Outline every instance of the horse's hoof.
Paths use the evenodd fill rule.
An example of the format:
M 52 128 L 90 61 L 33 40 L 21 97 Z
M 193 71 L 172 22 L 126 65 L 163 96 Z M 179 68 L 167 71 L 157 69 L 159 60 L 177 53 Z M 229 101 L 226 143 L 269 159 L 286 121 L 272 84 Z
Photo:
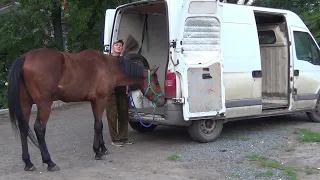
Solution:
M 30 166 L 25 166 L 24 170 L 27 171 L 35 171 L 36 169 L 36 168 L 33 164 L 30 168 Z
M 54 167 L 48 167 L 47 170 L 52 172 L 57 171 L 61 170 L 60 169 L 57 165 L 52 166 Z

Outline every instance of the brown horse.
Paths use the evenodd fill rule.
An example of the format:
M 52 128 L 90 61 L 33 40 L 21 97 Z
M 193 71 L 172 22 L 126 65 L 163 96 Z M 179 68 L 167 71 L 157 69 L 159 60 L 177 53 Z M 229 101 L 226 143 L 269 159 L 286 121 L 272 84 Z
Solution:
M 60 100 L 66 102 L 71 102 L 90 101 L 94 117 L 94 135 L 93 150 L 95 153 L 95 159 L 102 159 L 102 156 L 108 151 L 104 143 L 102 131 L 103 127 L 102 118 L 104 109 L 108 103 L 108 99 L 114 88 L 118 86 L 133 85 L 137 85 L 147 98 L 158 106 L 163 106 L 165 102 L 163 94 L 160 88 L 156 73 L 158 68 L 154 67 L 152 70 L 148 70 L 141 66 L 123 58 L 106 55 L 101 52 L 94 50 L 84 50 L 77 54 L 62 52 L 45 48 L 30 51 L 15 60 L 12 64 L 8 78 L 8 98 L 9 112 L 12 125 L 15 131 L 19 128 L 22 147 L 22 158 L 25 163 L 25 171 L 32 171 L 36 169 L 30 159 L 28 149 L 27 136 L 39 148 L 42 156 L 42 161 L 48 165 L 48 171 L 57 171 L 61 169 L 51 160 L 47 147 L 45 139 L 46 125 L 51 111 L 51 107 L 54 100 Z M 32 104 L 36 104 L 38 111 L 34 127 L 36 138 L 30 129 L 29 122 L 31 112 Z

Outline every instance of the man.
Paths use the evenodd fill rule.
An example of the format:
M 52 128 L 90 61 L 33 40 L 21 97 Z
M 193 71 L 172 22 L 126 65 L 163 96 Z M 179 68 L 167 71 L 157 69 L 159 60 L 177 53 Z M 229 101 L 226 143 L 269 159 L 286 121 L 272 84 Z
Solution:
M 121 86 L 123 87 L 117 87 L 115 88 L 110 100 L 109 101 L 109 107 L 106 108 L 106 115 L 108 120 L 109 130 L 110 135 L 112 142 L 111 144 L 118 147 L 122 147 L 125 144 L 133 144 L 133 142 L 130 142 L 127 137 L 128 133 L 128 98 L 126 88 L 126 87 Z M 112 47 L 112 54 L 110 55 L 117 56 L 122 56 L 124 42 L 121 40 L 115 41 Z
M 122 56 L 123 48 L 124 43 L 123 40 L 119 40 L 115 42 L 114 41 L 112 48 L 112 54 L 110 55 L 117 56 Z

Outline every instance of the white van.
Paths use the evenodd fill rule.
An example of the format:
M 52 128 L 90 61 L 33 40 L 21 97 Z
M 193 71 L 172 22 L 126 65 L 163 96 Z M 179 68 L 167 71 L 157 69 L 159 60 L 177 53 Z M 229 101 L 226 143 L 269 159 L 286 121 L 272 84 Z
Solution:
M 152 105 L 137 89 L 132 95 L 137 109 L 138 116 L 134 108 L 130 110 L 130 124 L 132 128 L 140 132 L 151 132 L 158 125 L 188 126 L 190 136 L 194 140 L 200 142 L 209 142 L 214 140 L 220 135 L 224 122 L 236 120 L 287 114 L 297 112 L 306 112 L 310 120 L 314 122 L 320 122 L 319 92 L 320 88 L 320 52 L 319 47 L 311 33 L 301 19 L 291 11 L 225 3 L 221 0 L 150 0 L 126 4 L 106 11 L 104 44 L 106 48 L 104 52 L 109 53 L 112 42 L 118 39 L 126 39 L 130 33 L 138 41 L 141 52 L 145 59 L 135 59 L 135 61 L 147 66 L 159 65 L 159 80 L 166 96 L 166 105 L 161 108 L 156 108 L 154 117 Z M 152 125 L 146 126 L 151 121 Z

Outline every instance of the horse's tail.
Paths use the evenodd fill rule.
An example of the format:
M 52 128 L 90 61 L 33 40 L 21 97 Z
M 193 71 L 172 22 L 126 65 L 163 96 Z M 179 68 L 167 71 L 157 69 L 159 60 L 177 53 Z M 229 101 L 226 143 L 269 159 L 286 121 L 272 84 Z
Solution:
M 21 132 L 25 135 L 29 136 L 31 142 L 39 148 L 38 142 L 35 136 L 29 126 L 29 124 L 26 119 L 23 112 L 20 102 L 20 87 L 21 83 L 24 83 L 23 67 L 25 60 L 25 56 L 21 56 L 14 61 L 11 67 L 8 77 L 8 106 L 11 123 L 13 130 L 17 131 L 19 126 L 20 133 Z

